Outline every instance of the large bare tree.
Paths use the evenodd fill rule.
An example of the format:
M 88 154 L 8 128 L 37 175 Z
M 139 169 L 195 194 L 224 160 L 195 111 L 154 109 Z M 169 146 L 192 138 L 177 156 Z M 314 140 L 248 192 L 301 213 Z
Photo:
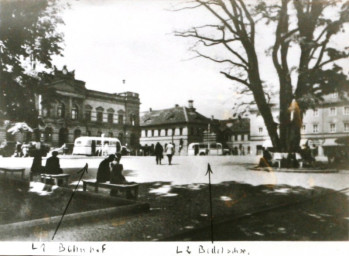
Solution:
M 274 148 L 280 151 L 296 151 L 299 145 L 302 114 L 310 107 L 313 107 L 321 101 L 323 95 L 335 90 L 341 92 L 348 89 L 347 77 L 343 73 L 342 68 L 334 63 L 348 57 L 348 53 L 329 46 L 332 37 L 342 31 L 343 25 L 349 21 L 349 2 L 326 0 L 290 0 L 256 1 L 230 0 L 193 0 L 177 10 L 205 8 L 216 21 L 206 25 L 193 27 L 188 30 L 175 32 L 177 36 L 198 39 L 192 49 L 199 56 L 210 60 L 225 66 L 221 72 L 225 77 L 245 87 L 253 96 L 254 102 L 263 118 Z M 256 30 L 275 25 L 274 38 L 270 56 L 275 67 L 279 85 L 279 124 L 274 120 L 265 83 L 261 80 L 260 61 L 261 57 L 256 48 Z M 300 51 L 298 64 L 294 67 L 289 67 L 290 51 L 291 46 L 297 46 Z M 293 100 L 298 103 L 293 105 L 300 114 L 300 119 L 296 122 L 292 121 L 290 107 Z M 296 75 L 292 76 L 292 71 L 296 71 Z M 263 21 L 265 25 L 258 25 Z M 329 68 L 331 63 L 335 64 Z M 330 12 L 326 13 L 327 8 Z

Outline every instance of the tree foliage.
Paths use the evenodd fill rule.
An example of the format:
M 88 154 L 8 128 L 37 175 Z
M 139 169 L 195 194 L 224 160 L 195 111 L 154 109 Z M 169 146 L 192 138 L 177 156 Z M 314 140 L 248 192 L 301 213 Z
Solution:
M 281 151 L 293 151 L 297 150 L 291 141 L 295 139 L 299 142 L 301 123 L 294 124 L 291 117 L 290 108 L 294 99 L 302 119 L 303 113 L 323 100 L 324 95 L 334 91 L 343 92 L 348 90 L 348 79 L 338 62 L 349 57 L 347 49 L 337 49 L 332 46 L 331 41 L 336 35 L 344 32 L 344 25 L 349 22 L 349 1 L 327 0 L 279 0 L 275 1 L 219 0 L 192 0 L 188 5 L 178 10 L 204 8 L 217 21 L 207 25 L 194 27 L 186 31 L 176 32 L 177 36 L 193 38 L 198 40 L 193 49 L 197 56 L 211 60 L 224 66 L 221 73 L 236 84 L 242 85 L 252 94 L 259 111 L 263 118 L 274 147 Z M 279 102 L 278 103 L 280 109 L 279 120 L 274 120 L 269 102 L 270 96 L 266 83 L 261 79 L 260 59 L 264 57 L 256 49 L 256 41 L 261 40 L 261 36 L 263 27 L 275 26 L 272 48 L 267 50 L 277 73 Z M 290 67 L 290 61 L 293 47 L 297 48 L 299 52 L 298 64 Z M 217 51 L 220 55 L 214 55 Z M 291 73 L 296 71 L 295 76 Z
M 1 95 L 0 101 L 1 113 L 3 117 L 15 121 L 26 121 L 32 125 L 37 118 L 36 108 L 35 110 L 33 95 L 40 83 L 40 78 L 37 74 L 39 70 L 43 70 L 52 68 L 52 56 L 62 54 L 62 50 L 63 34 L 58 31 L 58 26 L 64 23 L 59 15 L 64 7 L 56 0 L 0 0 L 0 83 Z

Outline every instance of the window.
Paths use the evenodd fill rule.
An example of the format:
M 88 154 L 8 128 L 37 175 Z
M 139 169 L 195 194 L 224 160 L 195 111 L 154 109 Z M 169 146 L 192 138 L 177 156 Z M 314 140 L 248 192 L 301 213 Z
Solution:
M 263 127 L 259 127 L 258 133 L 261 134 L 263 133 Z
M 319 112 L 318 109 L 314 109 L 313 112 L 313 116 L 319 116 Z
M 349 115 L 349 107 L 347 106 L 345 107 L 344 108 L 344 115 Z
M 100 131 L 98 131 L 97 134 L 98 137 L 101 137 L 102 136 L 102 132 Z
M 73 120 L 77 120 L 78 118 L 78 109 L 77 105 L 73 105 L 71 112 L 71 119 Z
M 130 122 L 132 126 L 135 126 L 136 120 L 136 116 L 133 114 L 131 114 L 130 117 Z
M 172 131 L 172 136 L 176 135 L 175 134 L 175 128 L 173 128 Z
M 345 132 L 349 132 L 349 123 L 344 123 L 344 130 Z
M 154 137 L 154 130 L 151 131 L 151 136 Z
M 65 107 L 63 103 L 59 103 L 57 107 L 57 117 L 62 118 L 66 117 L 65 116 Z
M 161 129 L 159 129 L 158 132 L 158 136 L 161 136 Z
M 335 116 L 336 114 L 336 108 L 335 107 L 331 107 L 330 110 L 330 114 L 331 116 Z
M 119 114 L 118 117 L 118 122 L 119 124 L 123 124 L 123 122 L 124 118 L 122 114 Z
M 91 110 L 86 110 L 85 113 L 85 120 L 87 121 L 91 121 L 92 117 L 92 113 Z
M 86 134 L 87 136 L 91 136 L 91 131 L 87 131 Z
M 108 135 L 111 139 L 113 136 L 113 132 L 109 132 Z
M 245 141 L 243 140 L 245 139 L 243 133 L 241 136 L 241 141 Z
M 81 130 L 80 129 L 76 129 L 74 132 L 74 141 L 77 137 L 78 139 L 81 135 Z
M 112 124 L 113 122 L 113 115 L 115 114 L 111 113 L 108 113 L 108 123 Z
M 49 117 L 50 115 L 49 107 L 47 106 L 43 106 L 42 111 L 43 118 L 44 117 Z
M 306 125 L 302 125 L 302 132 L 305 132 L 306 130 Z
M 165 129 L 165 136 L 168 136 L 168 129 Z
M 330 132 L 336 132 L 336 124 L 332 123 L 330 125 Z
M 183 128 L 181 128 L 179 129 L 180 135 L 183 135 Z
M 313 133 L 318 133 L 319 132 L 318 127 L 317 123 L 316 125 L 315 123 L 313 126 Z
M 103 122 L 103 112 L 99 112 L 101 111 L 97 112 L 97 122 L 103 123 L 101 122 Z
M 145 137 L 148 137 L 148 130 L 145 130 Z

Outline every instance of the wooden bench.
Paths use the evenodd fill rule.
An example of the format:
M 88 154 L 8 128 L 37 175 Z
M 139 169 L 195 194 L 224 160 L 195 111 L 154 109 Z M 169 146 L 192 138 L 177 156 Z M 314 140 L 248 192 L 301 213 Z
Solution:
M 23 168 L 16 169 L 4 168 L 0 168 L 0 171 L 4 172 L 4 176 L 6 177 L 8 172 L 12 174 L 10 175 L 13 176 L 15 172 L 21 173 L 21 178 L 24 179 L 24 175 L 25 169 Z
M 83 191 L 86 191 L 88 185 L 93 187 L 95 188 L 95 192 L 98 192 L 98 188 L 104 188 L 112 190 L 114 190 L 122 192 L 126 192 L 125 194 L 128 200 L 129 199 L 137 199 L 138 195 L 138 189 L 139 185 L 137 184 L 112 184 L 109 182 L 103 183 L 99 183 L 95 181 L 97 180 L 83 180 Z
M 68 186 L 68 180 L 70 176 L 69 174 L 41 174 L 41 182 L 45 183 L 46 184 L 52 184 L 52 180 L 55 185 Z M 62 181 L 61 183 L 58 181 Z

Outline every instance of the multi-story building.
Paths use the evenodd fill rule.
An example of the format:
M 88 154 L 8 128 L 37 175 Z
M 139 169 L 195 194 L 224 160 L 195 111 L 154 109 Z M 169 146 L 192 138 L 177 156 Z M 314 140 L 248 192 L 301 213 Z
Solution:
M 302 137 L 301 142 L 301 146 L 307 143 L 313 150 L 314 155 L 321 156 L 327 155 L 328 153 L 342 147 L 335 142 L 339 138 L 349 136 L 349 103 L 348 96 L 339 97 L 337 93 L 333 93 L 324 97 L 324 101 L 316 108 L 307 110 L 303 117 L 302 129 L 301 130 Z M 250 133 L 251 141 L 251 146 L 253 154 L 261 154 L 261 148 L 271 146 L 271 142 L 266 129 L 263 118 L 259 115 L 257 111 L 251 111 L 251 135 Z M 279 109 L 273 106 L 272 111 L 275 120 L 278 120 Z
M 193 101 L 189 99 L 189 103 L 188 107 L 176 105 L 172 108 L 167 109 L 155 110 L 150 109 L 142 114 L 140 126 L 141 126 L 141 133 L 140 144 L 144 147 L 154 147 L 157 142 L 161 143 L 163 146 L 171 142 L 175 144 L 176 153 L 177 155 L 181 145 L 181 154 L 186 154 L 188 145 L 193 142 L 203 142 L 203 131 L 208 129 L 209 124 L 211 123 L 211 119 L 204 116 L 197 112 L 193 105 Z
M 221 125 L 217 133 L 217 141 L 222 143 L 226 147 L 230 148 L 232 154 L 237 155 L 247 155 L 251 154 L 250 139 L 250 120 L 247 118 L 239 118 L 235 119 L 220 120 Z
M 40 136 L 43 141 L 54 146 L 60 146 L 65 143 L 73 143 L 76 138 L 80 136 L 96 136 L 115 137 L 120 139 L 123 144 L 127 144 L 132 149 L 138 148 L 139 144 L 140 131 L 139 126 L 139 110 L 140 102 L 138 94 L 132 92 L 116 93 L 112 94 L 88 89 L 85 86 L 85 82 L 80 80 L 75 79 L 74 72 L 69 72 L 65 66 L 62 70 L 55 70 L 52 76 L 52 81 L 47 84 L 47 92 L 36 96 L 37 107 L 42 121 L 41 129 L 36 129 L 36 136 Z

